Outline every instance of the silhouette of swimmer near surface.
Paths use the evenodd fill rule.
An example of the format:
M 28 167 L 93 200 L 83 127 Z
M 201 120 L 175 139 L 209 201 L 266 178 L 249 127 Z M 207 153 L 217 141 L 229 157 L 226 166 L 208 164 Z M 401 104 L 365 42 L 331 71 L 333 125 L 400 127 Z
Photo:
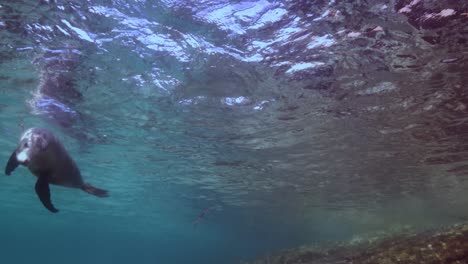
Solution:
M 83 181 L 80 171 L 76 164 L 65 149 L 61 142 L 55 137 L 51 131 L 43 128 L 31 128 L 24 132 L 20 139 L 18 147 L 11 155 L 7 163 L 5 170 L 5 175 L 10 175 L 13 170 L 20 165 L 27 167 L 38 179 L 35 185 L 35 190 L 40 200 L 47 209 L 54 213 L 58 212 L 51 202 L 51 198 L 49 184 L 81 189 L 90 194 L 100 197 L 107 197 L 109 193 L 105 190 L 97 188 Z
M 208 212 L 209 212 L 215 207 L 210 207 L 206 208 L 202 211 L 194 222 L 193 225 L 194 223 L 194 228 L 196 228 L 204 218 Z

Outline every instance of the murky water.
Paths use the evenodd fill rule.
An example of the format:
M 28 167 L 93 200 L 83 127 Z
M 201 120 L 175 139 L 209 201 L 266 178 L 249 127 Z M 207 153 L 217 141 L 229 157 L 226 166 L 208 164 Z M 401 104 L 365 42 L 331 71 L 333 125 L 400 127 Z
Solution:
M 35 261 L 54 263 L 234 263 L 304 244 L 347 241 L 371 234 L 421 230 L 465 220 L 468 203 L 466 173 L 467 103 L 465 91 L 468 75 L 468 5 L 462 1 L 263 1 L 22 1 L 0 3 L 0 54 L 2 158 L 5 164 L 15 146 L 22 126 L 46 126 L 56 133 L 79 165 L 86 180 L 109 190 L 110 198 L 98 199 L 80 191 L 52 186 L 52 197 L 60 212 L 54 215 L 43 209 L 34 192 L 35 179 L 23 167 L 1 181 L 2 219 L 1 231 L 2 259 L 10 263 L 28 263 Z

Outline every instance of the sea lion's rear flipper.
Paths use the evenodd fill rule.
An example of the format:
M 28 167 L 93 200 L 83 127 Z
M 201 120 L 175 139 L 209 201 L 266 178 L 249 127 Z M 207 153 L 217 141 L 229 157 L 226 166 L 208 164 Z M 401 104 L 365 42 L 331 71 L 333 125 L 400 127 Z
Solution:
M 19 165 L 19 163 L 16 157 L 16 151 L 13 151 L 13 152 L 10 157 L 5 168 L 5 173 L 6 175 L 10 175 L 12 171 L 14 171 Z
M 100 189 L 93 186 L 87 183 L 84 183 L 81 189 L 90 194 L 100 197 L 108 197 L 108 191 L 106 190 Z
M 40 200 L 47 209 L 52 212 L 55 213 L 59 211 L 53 205 L 50 198 L 50 193 L 48 177 L 46 176 L 40 175 L 35 185 L 35 190 Z

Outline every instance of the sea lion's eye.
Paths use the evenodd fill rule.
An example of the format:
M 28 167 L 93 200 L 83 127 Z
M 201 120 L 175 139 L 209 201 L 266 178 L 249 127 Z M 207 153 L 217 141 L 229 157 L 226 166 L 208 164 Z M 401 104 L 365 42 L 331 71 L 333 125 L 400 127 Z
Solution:
M 24 143 L 24 147 L 27 148 L 28 147 L 28 143 L 26 143 L 28 142 Z

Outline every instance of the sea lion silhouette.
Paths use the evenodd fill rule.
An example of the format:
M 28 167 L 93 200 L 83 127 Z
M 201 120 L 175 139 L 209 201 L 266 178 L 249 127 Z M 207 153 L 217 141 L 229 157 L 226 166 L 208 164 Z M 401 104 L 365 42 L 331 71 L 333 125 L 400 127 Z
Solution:
M 97 188 L 83 181 L 80 171 L 76 164 L 65 149 L 62 143 L 54 136 L 52 132 L 46 129 L 34 127 L 29 129 L 23 133 L 20 139 L 18 147 L 12 153 L 7 163 L 5 170 L 5 175 L 10 175 L 13 170 L 20 165 L 26 166 L 38 179 L 35 185 L 35 190 L 40 200 L 47 209 L 54 213 L 58 212 L 51 202 L 49 184 L 81 189 L 90 194 L 100 197 L 107 197 L 109 193 L 105 190 Z

